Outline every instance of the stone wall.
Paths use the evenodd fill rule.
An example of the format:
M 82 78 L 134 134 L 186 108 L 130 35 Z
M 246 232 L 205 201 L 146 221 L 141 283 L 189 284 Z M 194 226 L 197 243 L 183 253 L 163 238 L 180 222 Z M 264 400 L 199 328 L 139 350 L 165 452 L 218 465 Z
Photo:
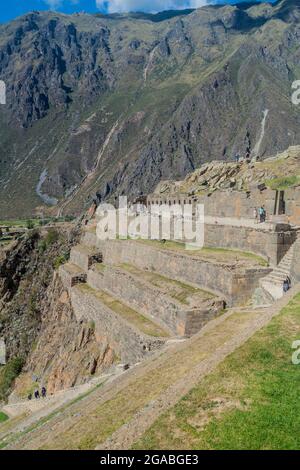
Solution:
M 205 224 L 205 239 L 204 237 L 205 246 L 217 248 L 218 247 L 231 249 L 233 248 L 243 251 L 255 253 L 267 259 L 271 265 L 277 265 L 288 250 L 294 241 L 296 236 L 295 232 L 288 230 L 283 230 L 285 226 L 277 226 L 274 230 L 270 229 L 265 230 L 248 227 L 235 226 L 216 224 Z
M 102 250 L 103 256 L 103 260 L 105 264 L 116 264 L 125 263 L 132 264 L 141 269 L 155 271 L 168 277 L 199 286 L 218 295 L 222 298 L 226 298 L 228 305 L 236 305 L 243 304 L 252 296 L 255 282 L 257 288 L 258 280 L 270 272 L 270 269 L 262 268 L 250 269 L 235 268 L 234 266 L 210 261 L 203 260 L 195 255 L 172 251 L 163 250 L 156 247 L 151 246 L 151 241 L 149 244 L 141 242 L 111 240 L 111 241 L 98 242 L 98 247 Z M 87 235 L 91 238 L 94 235 Z
M 300 188 L 296 188 L 294 189 L 289 189 L 285 191 L 286 211 L 287 214 L 289 218 L 289 221 L 294 224 L 299 226 L 300 224 Z
M 214 192 L 201 195 L 173 194 L 166 195 L 162 194 L 150 194 L 147 199 L 147 206 L 164 204 L 171 205 L 178 204 L 182 205 L 191 203 L 194 207 L 198 203 L 204 205 L 204 211 L 205 215 L 218 217 L 253 218 L 253 210 L 261 206 L 265 207 L 268 219 L 282 211 L 283 207 L 279 205 L 279 192 L 266 188 L 262 185 L 262 189 L 252 188 L 248 191 L 224 190 L 218 190 Z M 300 225 L 300 188 L 286 189 L 283 194 L 284 202 L 284 210 L 288 220 L 293 224 Z
M 291 270 L 292 278 L 297 281 L 300 282 L 300 237 L 296 242 L 294 246 L 294 249 L 293 258 Z
M 126 271 L 114 266 L 104 266 L 100 269 L 96 266 L 88 272 L 87 282 L 92 288 L 109 291 L 115 296 L 145 315 L 153 318 L 160 323 L 163 328 L 167 327 L 172 334 L 181 335 L 181 336 L 188 335 L 200 330 L 203 325 L 218 314 L 224 306 L 224 302 L 220 299 L 213 299 L 203 300 L 202 304 L 198 307 L 192 308 L 179 302 L 165 294 L 158 288 L 149 283 Z
M 85 288 L 79 287 L 73 287 L 70 292 L 72 305 L 77 321 L 86 320 L 90 321 L 95 327 L 95 335 L 98 342 L 108 339 L 111 347 L 122 362 L 133 364 L 142 360 L 149 352 L 159 348 L 165 341 L 151 338 L 146 335 L 143 335 L 125 320 L 108 308 L 94 295 Z

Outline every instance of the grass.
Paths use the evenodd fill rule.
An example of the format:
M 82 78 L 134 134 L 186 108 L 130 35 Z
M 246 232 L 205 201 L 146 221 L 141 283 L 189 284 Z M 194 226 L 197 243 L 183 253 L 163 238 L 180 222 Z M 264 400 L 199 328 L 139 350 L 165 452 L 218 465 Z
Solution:
M 86 392 L 73 399 L 65 405 L 61 406 L 52 412 L 45 416 L 23 431 L 12 435 L 9 434 L 9 428 L 7 434 L 1 438 L 0 445 L 0 449 L 3 449 L 13 442 L 17 439 L 20 438 L 40 427 L 56 416 L 65 411 L 70 407 L 75 404 L 86 398 L 96 390 L 100 388 L 104 385 L 105 381 L 98 384 Z M 26 417 L 26 415 L 22 415 L 11 419 L 12 424 L 17 423 Z
M 259 332 L 242 347 L 237 350 L 222 363 L 215 371 L 203 380 L 171 410 L 161 416 L 133 448 L 140 449 L 300 449 L 300 403 L 298 395 L 300 376 L 300 365 L 293 365 L 291 359 L 293 351 L 291 347 L 293 341 L 299 339 L 300 323 L 300 294 L 298 294 L 269 325 Z
M 140 242 L 152 244 L 157 246 L 160 248 L 173 250 L 180 251 L 184 251 L 185 254 L 207 258 L 209 258 L 213 260 L 227 262 L 241 260 L 246 260 L 253 261 L 255 265 L 259 265 L 264 267 L 268 267 L 268 261 L 262 257 L 253 253 L 249 252 L 231 249 L 223 248 L 218 248 L 206 247 L 199 249 L 195 249 L 187 250 L 185 244 L 180 242 L 172 241 L 148 240 L 139 240 Z
M 88 286 L 83 284 L 78 287 L 79 289 L 88 294 L 94 295 L 97 298 L 105 305 L 133 325 L 139 330 L 144 333 L 150 336 L 157 337 L 167 337 L 170 335 L 158 325 L 154 323 L 146 317 L 132 309 L 118 300 L 110 296 L 110 295 L 103 291 L 98 290 L 96 291 L 92 289 Z
M 2 423 L 8 420 L 9 418 L 5 413 L 0 411 L 0 423 Z
M 69 449 L 93 449 L 98 444 L 102 442 L 121 426 L 130 421 L 136 412 L 156 398 L 164 391 L 187 374 L 201 361 L 214 352 L 216 348 L 227 342 L 234 332 L 242 331 L 250 318 L 256 318 L 257 312 L 248 314 L 235 313 L 202 337 L 198 338 L 169 355 L 167 353 L 163 354 L 149 367 L 143 370 L 143 374 L 136 374 L 127 386 L 106 402 L 95 406 L 85 414 L 82 407 L 79 417 L 75 423 L 52 436 L 44 448 Z M 97 403 L 97 396 L 94 401 Z
M 298 175 L 294 175 L 290 176 L 286 176 L 269 179 L 265 181 L 266 186 L 273 190 L 283 190 L 300 185 L 300 176 Z
M 142 271 L 134 266 L 125 263 L 121 265 L 122 268 L 135 275 L 141 278 L 143 278 L 154 286 L 159 288 L 165 290 L 165 293 L 182 303 L 188 306 L 188 297 L 197 295 L 203 301 L 214 298 L 214 295 L 208 292 L 179 281 L 171 279 L 151 271 Z

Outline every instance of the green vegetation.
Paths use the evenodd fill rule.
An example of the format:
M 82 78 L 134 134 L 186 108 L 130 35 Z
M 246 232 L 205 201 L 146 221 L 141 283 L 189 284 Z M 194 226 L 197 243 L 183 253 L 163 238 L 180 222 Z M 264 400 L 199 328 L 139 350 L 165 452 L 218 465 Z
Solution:
M 31 426 L 26 429 L 26 430 L 11 436 L 7 440 L 8 435 L 2 437 L 0 444 L 0 449 L 4 449 L 7 445 L 15 441 L 15 440 L 40 427 L 56 416 L 68 409 L 68 408 L 84 399 L 94 392 L 96 390 L 101 387 L 105 384 L 105 380 L 86 392 L 80 395 L 69 402 L 50 413 L 46 416 L 42 418 Z M 25 416 L 21 416 L 16 419 L 21 419 Z M 34 390 L 34 388 L 31 389 Z
M 0 400 L 5 400 L 7 397 L 13 384 L 15 379 L 17 378 L 21 371 L 24 363 L 23 359 L 19 357 L 15 357 L 17 358 L 12 359 L 5 365 L 0 368 Z
M 53 263 L 54 269 L 58 269 L 61 265 L 65 264 L 69 259 L 69 253 L 66 253 L 66 252 L 61 255 L 60 255 L 55 259 Z
M 26 221 L 26 228 L 29 230 L 33 229 L 35 225 L 33 221 L 29 219 L 29 220 Z
M 60 223 L 65 222 L 71 222 L 75 218 L 72 216 L 66 215 L 68 216 L 56 218 L 49 217 L 43 218 L 20 219 L 14 219 L 0 220 L 0 227 L 2 226 L 12 228 L 28 228 L 28 224 L 29 224 L 31 229 L 32 228 L 39 226 L 43 226 L 51 223 L 52 224 Z
M 287 176 L 269 179 L 265 181 L 266 186 L 273 190 L 283 190 L 300 185 L 300 175 L 294 175 L 292 176 Z
M 300 376 L 300 365 L 293 365 L 291 360 L 293 351 L 291 347 L 293 341 L 299 339 L 300 321 L 300 294 L 298 294 L 269 325 L 259 332 L 242 347 L 237 350 L 230 356 L 211 374 L 204 379 L 172 409 L 159 418 L 134 447 L 140 449 L 296 449 L 300 449 L 300 404 L 298 395 Z
M 98 444 L 102 442 L 121 426 L 130 421 L 136 413 L 188 373 L 201 361 L 205 359 L 219 347 L 227 342 L 232 336 L 233 332 L 237 333 L 243 331 L 248 321 L 259 317 L 258 312 L 242 313 L 237 312 L 230 316 L 212 330 L 207 332 L 203 336 L 195 338 L 193 342 L 180 348 L 171 354 L 162 353 L 159 360 L 154 362 L 152 367 L 146 369 L 142 374 L 138 373 L 130 383 L 110 399 L 81 415 L 74 426 L 68 428 L 53 436 L 52 440 L 47 442 L 48 448 L 83 449 L 93 449 Z
M 0 423 L 7 421 L 9 418 L 6 414 L 0 411 Z

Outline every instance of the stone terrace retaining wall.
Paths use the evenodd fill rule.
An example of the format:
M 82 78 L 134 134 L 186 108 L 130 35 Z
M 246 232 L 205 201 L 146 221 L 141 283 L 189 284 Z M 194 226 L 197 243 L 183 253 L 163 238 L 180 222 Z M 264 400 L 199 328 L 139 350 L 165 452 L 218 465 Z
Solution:
M 147 269 L 154 271 L 171 278 L 176 279 L 196 285 L 202 288 L 215 293 L 223 298 L 225 297 L 228 305 L 234 305 L 243 304 L 251 298 L 255 287 L 257 287 L 259 279 L 267 275 L 271 270 L 265 268 L 249 269 L 236 269 L 232 266 L 224 264 L 201 260 L 199 257 L 178 252 L 163 250 L 146 243 L 127 240 L 120 241 L 116 240 L 107 241 L 97 242 L 103 254 L 103 262 L 106 264 L 118 264 L 125 263 L 132 264 L 143 270 Z M 89 234 L 90 240 L 93 238 L 93 234 Z
M 123 363 L 133 364 L 141 360 L 151 351 L 159 348 L 164 344 L 163 340 L 151 338 L 134 329 L 133 325 L 128 325 L 126 321 L 107 307 L 92 294 L 77 287 L 73 287 L 70 292 L 72 304 L 76 318 L 79 322 L 83 318 L 94 323 L 97 340 L 101 341 L 101 338 L 108 337 L 112 347 Z
M 294 241 L 295 239 L 295 232 L 280 230 L 280 226 L 278 226 L 278 231 L 264 230 L 248 227 L 213 224 L 205 224 L 205 246 L 217 248 L 219 247 L 232 249 L 233 248 L 258 254 L 267 259 L 269 263 L 275 266 L 279 263 Z
M 134 308 L 146 315 L 150 315 L 160 322 L 162 327 L 166 325 L 173 334 L 182 335 L 189 335 L 198 331 L 206 322 L 215 317 L 224 306 L 222 299 L 210 299 L 204 302 L 203 305 L 193 309 L 186 306 L 166 295 L 157 288 L 125 271 L 113 266 L 106 266 L 99 270 L 96 265 L 93 269 L 89 270 L 87 280 L 88 284 L 94 289 L 107 290 Z

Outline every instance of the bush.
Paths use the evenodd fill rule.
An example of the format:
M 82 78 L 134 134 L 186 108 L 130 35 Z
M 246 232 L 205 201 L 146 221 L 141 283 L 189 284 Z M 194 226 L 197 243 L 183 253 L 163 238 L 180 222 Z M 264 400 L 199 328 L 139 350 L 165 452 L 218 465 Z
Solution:
M 69 257 L 69 254 L 67 253 L 65 253 L 57 257 L 54 261 L 53 265 L 55 269 L 57 269 L 63 264 L 68 261 Z
M 7 421 L 9 419 L 7 415 L 5 413 L 1 412 L 0 413 L 0 423 L 3 422 Z
M 34 228 L 34 224 L 32 220 L 27 220 L 26 223 L 27 230 L 28 229 L 30 230 Z
M 8 395 L 15 380 L 21 372 L 24 364 L 24 360 L 20 357 L 17 357 L 12 359 L 4 366 L 0 370 L 0 400 L 6 399 Z
M 59 238 L 59 233 L 54 229 L 50 229 L 47 234 L 46 239 L 45 237 L 45 241 L 47 245 L 48 246 L 49 246 L 56 242 Z
M 300 176 L 294 175 L 292 176 L 287 176 L 275 178 L 270 179 L 265 181 L 266 186 L 273 190 L 284 190 L 291 187 L 296 186 L 300 184 Z

